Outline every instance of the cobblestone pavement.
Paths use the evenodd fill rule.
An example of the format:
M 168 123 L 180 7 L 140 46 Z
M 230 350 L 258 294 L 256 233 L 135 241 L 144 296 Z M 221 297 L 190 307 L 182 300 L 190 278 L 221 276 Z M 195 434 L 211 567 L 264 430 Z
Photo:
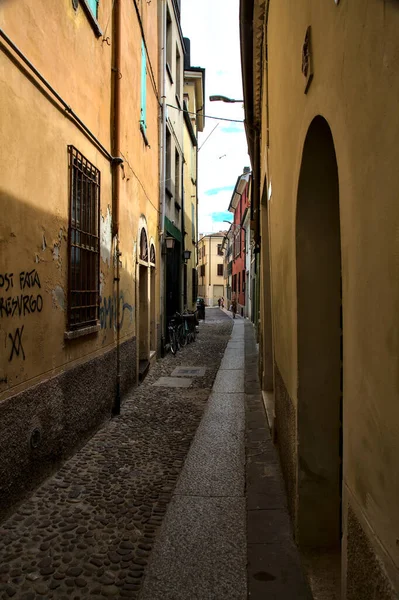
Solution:
M 138 598 L 153 545 L 190 445 L 200 420 L 232 328 L 232 320 L 218 309 L 207 309 L 206 322 L 200 324 L 200 333 L 195 343 L 188 346 L 174 356 L 170 354 L 155 364 L 143 384 L 133 390 L 123 404 L 121 416 L 111 421 L 99 432 L 4 523 L 0 527 L 0 597 L 32 600 L 41 598 L 67 600 L 115 597 Z M 155 387 L 151 385 L 161 376 L 169 376 L 176 366 L 206 366 L 205 376 L 194 378 L 191 387 L 186 389 Z

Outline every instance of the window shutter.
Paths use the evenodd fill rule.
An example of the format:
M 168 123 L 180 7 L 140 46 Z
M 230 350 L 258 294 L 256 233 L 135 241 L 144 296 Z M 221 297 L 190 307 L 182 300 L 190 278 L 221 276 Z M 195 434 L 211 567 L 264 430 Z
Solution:
M 98 14 L 98 4 L 99 0 L 87 0 L 87 3 L 92 13 L 97 20 Z
M 141 117 L 140 121 L 142 126 L 145 131 L 146 129 L 146 89 L 147 69 L 146 52 L 144 42 L 142 39 L 141 65 Z

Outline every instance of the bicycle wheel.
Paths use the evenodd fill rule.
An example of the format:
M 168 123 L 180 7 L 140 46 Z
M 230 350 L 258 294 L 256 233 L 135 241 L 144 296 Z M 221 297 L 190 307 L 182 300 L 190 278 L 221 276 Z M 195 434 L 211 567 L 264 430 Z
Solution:
M 176 332 L 175 331 L 173 327 L 169 326 L 168 329 L 169 337 L 170 349 L 172 353 L 172 354 L 176 354 L 177 348 Z
M 187 343 L 187 339 L 184 323 L 181 323 L 178 327 L 178 341 L 181 347 L 185 347 Z

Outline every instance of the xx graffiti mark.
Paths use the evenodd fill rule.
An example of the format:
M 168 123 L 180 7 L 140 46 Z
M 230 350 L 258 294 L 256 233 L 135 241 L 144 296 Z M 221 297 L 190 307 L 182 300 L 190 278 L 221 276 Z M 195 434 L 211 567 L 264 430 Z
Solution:
M 24 326 L 20 327 L 22 328 L 17 328 L 14 334 L 9 333 L 8 336 L 11 341 L 12 345 L 11 351 L 9 359 L 9 362 L 11 362 L 14 356 L 19 357 L 21 353 L 24 361 L 25 359 L 25 354 L 22 342 L 22 337 Z

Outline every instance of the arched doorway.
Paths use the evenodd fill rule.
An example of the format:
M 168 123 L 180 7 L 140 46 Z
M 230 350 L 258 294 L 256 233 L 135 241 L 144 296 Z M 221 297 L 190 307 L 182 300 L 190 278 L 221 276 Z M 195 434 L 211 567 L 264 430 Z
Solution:
M 150 266 L 150 347 L 151 351 L 155 353 L 157 346 L 156 323 L 156 260 L 155 247 L 153 243 L 151 243 L 150 248 L 150 260 L 149 258 Z
M 138 346 L 139 354 L 139 381 L 143 380 L 148 370 L 149 364 L 150 343 L 149 336 L 149 284 L 148 280 L 149 262 L 149 255 L 148 240 L 146 230 L 143 226 L 140 231 L 139 256 L 139 279 L 139 309 L 138 313 L 139 317 L 139 325 L 138 329 L 139 335 L 139 342 Z
M 328 123 L 319 115 L 311 123 L 305 141 L 298 187 L 296 227 L 298 359 L 298 387 L 297 432 L 298 458 L 296 517 L 296 533 L 299 544 L 306 547 L 319 548 L 339 547 L 341 535 L 342 454 L 342 346 L 341 256 L 338 171 L 333 138 Z

